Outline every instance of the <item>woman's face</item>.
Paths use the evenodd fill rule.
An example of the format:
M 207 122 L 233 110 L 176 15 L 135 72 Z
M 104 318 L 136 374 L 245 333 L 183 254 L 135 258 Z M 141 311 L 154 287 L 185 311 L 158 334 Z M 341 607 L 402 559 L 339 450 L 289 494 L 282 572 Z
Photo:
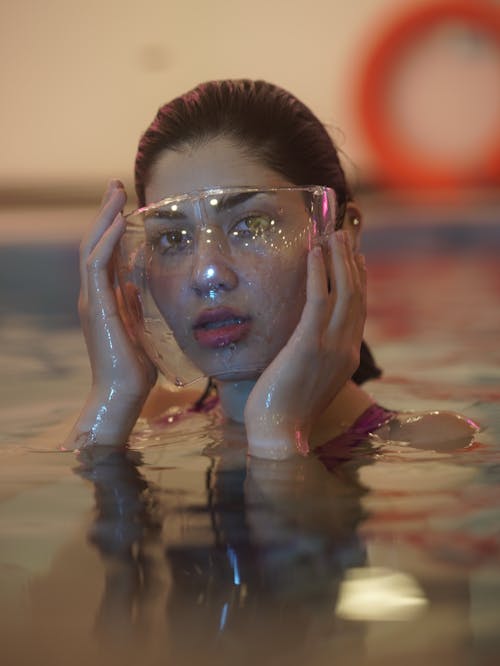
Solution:
M 248 224 L 260 224 L 261 204 L 258 197 L 246 203 L 248 215 L 227 227 L 223 217 L 214 216 L 209 220 L 201 207 L 191 209 L 199 214 L 183 224 L 190 224 L 189 235 L 193 240 L 187 252 L 179 228 L 174 236 L 164 233 L 161 226 L 164 222 L 154 220 L 156 239 L 148 259 L 150 288 L 157 306 L 171 328 L 180 347 L 205 374 L 222 380 L 255 379 L 274 358 L 290 337 L 298 322 L 305 302 L 306 280 L 307 242 L 296 244 L 291 248 L 282 245 L 278 251 L 270 252 L 258 247 L 245 248 L 242 240 L 248 232 Z M 154 203 L 168 196 L 216 187 L 252 186 L 264 189 L 292 186 L 285 178 L 256 160 L 252 160 L 227 138 L 215 138 L 195 148 L 187 147 L 179 151 L 164 151 L 154 165 L 146 191 L 146 204 Z M 292 213 L 296 204 L 298 216 L 304 213 L 298 193 L 290 208 Z M 181 249 L 172 256 L 173 241 Z

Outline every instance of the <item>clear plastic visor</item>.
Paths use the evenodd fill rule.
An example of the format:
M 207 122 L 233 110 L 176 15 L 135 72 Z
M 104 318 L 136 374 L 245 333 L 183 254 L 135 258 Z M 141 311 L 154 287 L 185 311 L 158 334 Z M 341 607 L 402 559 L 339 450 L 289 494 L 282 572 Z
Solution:
M 286 342 L 297 323 L 305 300 L 306 262 L 308 251 L 335 228 L 335 194 L 329 187 L 312 186 L 262 189 L 255 187 L 218 187 L 169 197 L 126 215 L 127 225 L 119 246 L 119 279 L 126 306 L 127 318 L 135 336 L 161 372 L 177 385 L 187 384 L 203 376 L 225 379 L 240 379 L 258 376 Z

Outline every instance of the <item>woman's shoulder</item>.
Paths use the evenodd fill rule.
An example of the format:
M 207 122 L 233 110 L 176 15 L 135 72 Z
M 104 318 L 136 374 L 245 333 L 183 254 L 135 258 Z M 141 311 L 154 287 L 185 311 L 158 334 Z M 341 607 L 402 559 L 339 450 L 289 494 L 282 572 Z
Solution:
M 394 414 L 393 418 L 376 433 L 383 438 L 395 441 L 402 441 L 425 449 L 455 450 L 470 445 L 480 428 L 474 421 L 456 412 L 435 410 L 431 411 L 400 412 Z

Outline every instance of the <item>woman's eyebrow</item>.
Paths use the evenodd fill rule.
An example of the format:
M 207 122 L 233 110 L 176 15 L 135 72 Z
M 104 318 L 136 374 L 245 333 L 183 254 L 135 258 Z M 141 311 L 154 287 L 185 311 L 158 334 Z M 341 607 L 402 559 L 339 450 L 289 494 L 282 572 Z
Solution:
M 234 194 L 229 194 L 221 198 L 216 205 L 216 211 L 224 210 L 236 205 L 241 204 L 245 202 L 253 197 L 258 196 L 264 193 L 260 191 L 253 191 L 249 192 L 242 192 Z M 265 193 L 268 195 L 275 195 L 275 193 L 270 191 Z
M 165 208 L 161 209 L 158 209 L 150 213 L 145 215 L 145 219 L 149 221 L 160 219 L 174 220 L 181 219 L 186 219 L 187 216 L 182 211 L 177 209 L 172 209 Z
M 243 203 L 254 197 L 263 195 L 264 191 L 250 191 L 224 195 L 218 200 L 215 196 L 210 202 L 217 212 L 222 211 Z M 184 220 L 189 217 L 181 210 L 176 207 L 174 208 L 161 208 L 154 210 L 149 213 L 145 212 L 145 221 L 151 222 L 157 220 Z M 276 192 L 266 191 L 266 195 L 276 196 Z

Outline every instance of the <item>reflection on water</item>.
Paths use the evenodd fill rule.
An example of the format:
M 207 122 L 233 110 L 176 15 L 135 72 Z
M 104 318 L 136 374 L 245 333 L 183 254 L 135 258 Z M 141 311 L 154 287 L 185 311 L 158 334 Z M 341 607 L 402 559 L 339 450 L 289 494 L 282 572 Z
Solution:
M 221 443 L 221 425 L 211 413 L 176 420 L 162 428 L 139 428 L 129 453 L 95 450 L 81 455 L 54 452 L 59 441 L 42 436 L 36 441 L 24 439 L 77 408 L 88 377 L 83 346 L 73 330 L 45 331 L 20 320 L 7 322 L 1 334 L 2 356 L 10 384 L 2 387 L 5 444 L 0 464 L 0 642 L 3 665 L 163 664 L 337 664 L 357 666 L 387 664 L 496 665 L 500 646 L 500 393 L 498 337 L 500 285 L 496 261 L 485 256 L 417 258 L 375 262 L 371 271 L 371 317 L 368 336 L 387 375 L 368 388 L 382 405 L 399 409 L 453 409 L 478 420 L 483 428 L 473 445 L 462 451 L 420 449 L 374 437 L 349 453 L 329 472 L 315 459 L 278 464 L 246 458 L 243 444 L 236 439 Z
M 202 654 L 222 662 L 249 663 L 276 655 L 300 664 L 304 656 L 304 643 L 331 631 L 340 582 L 347 568 L 363 566 L 367 554 L 355 530 L 361 516 L 359 486 L 328 478 L 330 503 L 319 507 L 319 496 L 304 501 L 304 493 L 325 481 L 317 468 L 308 469 L 303 463 L 272 469 L 251 463 L 247 470 L 244 452 L 213 455 L 208 451 L 203 466 L 198 462 L 192 466 L 190 478 L 180 485 L 170 464 L 168 446 L 154 453 L 152 466 L 145 450 L 138 461 L 117 453 L 82 462 L 77 472 L 94 483 L 97 513 L 87 536 L 97 549 L 104 565 L 105 585 L 97 617 L 97 632 L 104 641 L 147 632 L 152 615 L 165 624 L 156 629 L 167 664 L 194 664 Z M 351 626 L 341 640 L 346 641 L 349 633 L 355 647 L 360 627 Z
M 332 663 L 351 664 L 430 662 L 448 664 L 491 663 L 500 645 L 498 630 L 500 577 L 500 488 L 490 473 L 499 463 L 482 461 L 482 448 L 451 454 L 416 450 L 375 438 L 329 472 L 316 459 L 279 463 L 247 459 L 243 446 L 219 444 L 219 425 L 210 414 L 199 417 L 189 442 L 170 433 L 157 436 L 155 445 L 126 451 L 92 450 L 78 455 L 31 451 L 9 455 L 2 473 L 1 525 L 2 645 L 9 664 L 51 663 L 176 664 Z

